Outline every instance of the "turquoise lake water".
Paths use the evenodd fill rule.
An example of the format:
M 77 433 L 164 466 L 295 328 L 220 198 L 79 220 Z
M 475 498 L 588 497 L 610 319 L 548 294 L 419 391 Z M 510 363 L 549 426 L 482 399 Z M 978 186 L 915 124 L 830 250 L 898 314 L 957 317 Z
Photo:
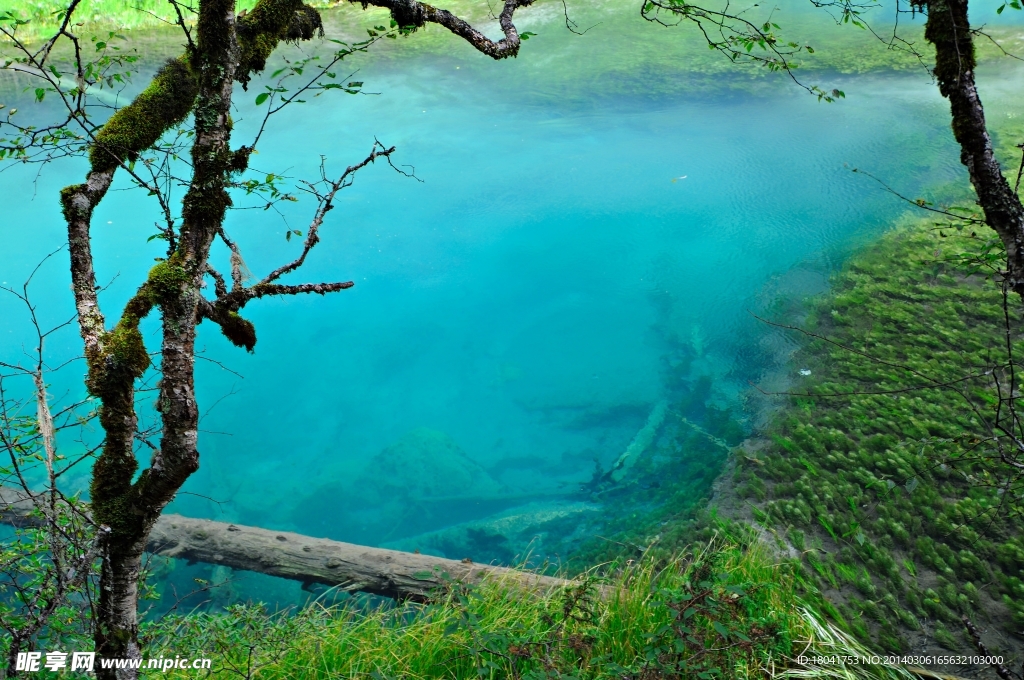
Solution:
M 201 327 L 198 387 L 202 412 L 201 466 L 171 511 L 354 541 L 464 556 L 436 536 L 447 527 L 522 511 L 522 525 L 601 511 L 600 501 L 577 494 L 599 465 L 607 471 L 663 402 L 670 421 L 684 415 L 699 422 L 709 405 L 731 411 L 734 433 L 755 427 L 758 415 L 745 407 L 751 381 L 784 386 L 786 345 L 750 316 L 779 299 L 818 294 L 846 254 L 901 219 L 907 207 L 851 167 L 867 169 L 915 197 L 957 194 L 966 179 L 949 130 L 947 107 L 922 69 L 851 76 L 816 74 L 813 82 L 836 82 L 848 95 L 837 104 L 822 105 L 781 77 L 766 79 L 714 69 L 697 79 L 680 63 L 680 76 L 642 59 L 610 78 L 612 94 L 579 86 L 595 77 L 586 51 L 599 58 L 610 19 L 582 38 L 570 36 L 549 17 L 515 63 L 494 64 L 455 45 L 354 62 L 370 96 L 323 98 L 282 112 L 251 165 L 297 179 L 315 176 L 322 153 L 330 175 L 368 154 L 374 138 L 398 147 L 394 162 L 415 166 L 416 182 L 379 163 L 362 171 L 331 212 L 308 264 L 288 281 L 354 280 L 355 288 L 331 296 L 259 301 L 244 310 L 259 335 L 254 355 L 232 348 L 209 323 Z M 34 168 L 13 168 L 0 176 L 4 189 L 2 281 L 19 284 L 38 260 L 65 240 L 55 192 L 81 175 L 81 165 L 50 165 L 36 181 Z M 99 279 L 112 282 L 104 301 L 109 321 L 161 253 L 158 242 L 146 243 L 158 214 L 138 193 L 115 192 L 99 208 L 94 223 Z M 287 229 L 306 230 L 312 208 L 306 201 L 276 211 L 237 210 L 226 223 L 256 278 L 295 255 L 300 244 L 284 240 Z M 33 294 L 45 320 L 61 320 L 72 312 L 64 252 L 43 268 Z M 9 298 L 0 298 L 0 353 L 9 361 L 30 341 L 22 310 Z M 983 94 L 1000 116 L 1021 72 L 994 71 Z M 81 397 L 80 363 L 53 376 L 52 393 L 62 400 Z M 258 123 L 252 93 L 240 95 L 234 139 L 243 143 Z M 81 352 L 77 333 L 71 329 L 55 334 L 48 347 L 52 363 Z M 480 543 L 478 559 L 508 559 L 516 550 Z M 672 432 L 659 424 L 662 447 Z M 150 349 L 159 347 L 150 319 Z

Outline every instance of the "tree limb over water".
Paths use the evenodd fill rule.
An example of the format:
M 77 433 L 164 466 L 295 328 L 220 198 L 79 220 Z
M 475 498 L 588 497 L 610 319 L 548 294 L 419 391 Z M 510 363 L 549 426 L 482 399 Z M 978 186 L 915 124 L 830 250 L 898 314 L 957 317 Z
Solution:
M 392 17 L 401 28 L 419 28 L 428 23 L 438 24 L 464 39 L 479 51 L 497 60 L 517 56 L 521 43 L 521 37 L 513 21 L 513 15 L 517 9 L 531 5 L 534 0 L 504 0 L 503 8 L 497 19 L 505 37 L 498 41 L 493 41 L 471 25 L 450 12 L 416 0 L 348 0 L 362 5 L 364 9 L 373 6 L 390 10 Z

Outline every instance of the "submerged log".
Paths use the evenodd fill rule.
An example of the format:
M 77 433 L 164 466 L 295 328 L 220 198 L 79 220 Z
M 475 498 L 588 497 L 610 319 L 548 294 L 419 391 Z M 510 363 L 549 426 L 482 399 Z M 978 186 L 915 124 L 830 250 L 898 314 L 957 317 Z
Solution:
M 149 537 L 147 551 L 157 555 L 213 564 L 300 581 L 306 584 L 321 584 L 338 587 L 345 591 L 360 591 L 402 600 L 428 601 L 449 579 L 467 583 L 476 583 L 486 579 L 501 579 L 530 591 L 545 591 L 567 585 L 565 580 L 508 568 L 474 563 L 467 559 L 460 561 L 419 554 L 370 547 L 285 532 L 170 514 L 160 516 Z M 22 490 L 0 485 L 0 522 L 17 526 L 41 525 L 41 518 L 33 515 L 34 503 Z

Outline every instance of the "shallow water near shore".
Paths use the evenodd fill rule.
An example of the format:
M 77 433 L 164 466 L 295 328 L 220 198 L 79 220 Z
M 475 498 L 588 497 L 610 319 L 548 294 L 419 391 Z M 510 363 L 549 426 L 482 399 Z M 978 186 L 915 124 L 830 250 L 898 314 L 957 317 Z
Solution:
M 524 527 L 602 512 L 602 504 L 580 492 L 598 469 L 607 471 L 655 417 L 663 446 L 672 433 L 662 423 L 683 417 L 729 441 L 752 427 L 743 401 L 751 382 L 787 371 L 785 353 L 764 343 L 765 327 L 751 317 L 780 295 L 796 298 L 821 292 L 849 249 L 888 228 L 907 207 L 853 168 L 867 170 L 915 198 L 962 195 L 965 179 L 949 129 L 946 105 L 922 72 L 872 74 L 844 83 L 848 98 L 826 106 L 784 80 L 751 92 L 740 75 L 715 87 L 580 98 L 571 65 L 558 65 L 569 97 L 557 98 L 557 77 L 531 91 L 528 67 L 465 63 L 462 56 L 427 54 L 369 63 L 358 75 L 376 95 L 318 99 L 282 112 L 252 158 L 255 169 L 299 179 L 316 177 L 322 157 L 329 177 L 366 156 L 375 140 L 398 147 L 393 162 L 416 178 L 398 174 L 381 161 L 365 169 L 341 195 L 306 266 L 288 282 L 353 280 L 356 287 L 334 295 L 258 301 L 245 309 L 260 338 L 252 356 L 232 347 L 207 323 L 200 328 L 201 467 L 169 510 L 356 542 L 464 556 L 437 536 L 450 526 L 497 517 L 486 535 L 504 537 L 501 518 L 529 516 Z M 64 241 L 55 192 L 81 175 L 81 165 L 49 166 L 37 180 L 34 167 L 6 171 L 2 281 L 19 285 L 39 259 Z M 115 191 L 94 219 L 98 271 L 110 320 L 162 253 L 159 242 L 145 243 L 159 214 L 140 194 Z M 306 229 L 313 208 L 302 202 L 280 210 L 236 210 L 226 223 L 256 278 L 296 255 L 301 245 L 285 232 Z M 65 252 L 43 267 L 33 297 L 47 321 L 72 314 Z M 30 340 L 20 307 L 5 297 L 0 353 L 16 360 Z M 51 392 L 62 400 L 82 397 L 81 363 L 54 376 Z M 240 97 L 234 139 L 249 140 L 260 121 L 251 93 Z M 81 351 L 75 331 L 56 333 L 48 347 L 53 365 Z M 511 561 L 518 551 L 497 539 L 480 542 L 478 559 Z M 1004 115 L 998 88 L 1020 81 L 1013 69 L 990 85 L 994 115 Z M 545 58 L 541 41 L 519 60 Z M 706 420 L 709 407 L 729 421 L 728 427 Z M 148 320 L 148 347 L 159 347 L 154 323 Z

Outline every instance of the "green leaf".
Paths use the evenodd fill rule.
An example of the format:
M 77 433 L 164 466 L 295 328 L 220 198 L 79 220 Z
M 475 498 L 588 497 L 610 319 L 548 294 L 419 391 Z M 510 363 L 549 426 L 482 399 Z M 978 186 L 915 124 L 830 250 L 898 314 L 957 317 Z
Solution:
M 412 575 L 413 579 L 424 581 L 428 580 L 432 580 L 434 576 L 433 572 L 429 570 L 424 570 L 416 572 Z
M 714 621 L 713 624 L 714 629 L 724 638 L 728 639 L 729 635 L 729 631 L 725 627 L 724 625 L 717 621 Z
M 269 98 L 270 94 L 265 92 L 260 94 L 256 97 L 255 104 L 258 106 L 262 104 Z
M 520 35 L 521 40 L 527 40 L 531 37 L 535 36 L 538 34 L 531 32 L 525 32 Z

